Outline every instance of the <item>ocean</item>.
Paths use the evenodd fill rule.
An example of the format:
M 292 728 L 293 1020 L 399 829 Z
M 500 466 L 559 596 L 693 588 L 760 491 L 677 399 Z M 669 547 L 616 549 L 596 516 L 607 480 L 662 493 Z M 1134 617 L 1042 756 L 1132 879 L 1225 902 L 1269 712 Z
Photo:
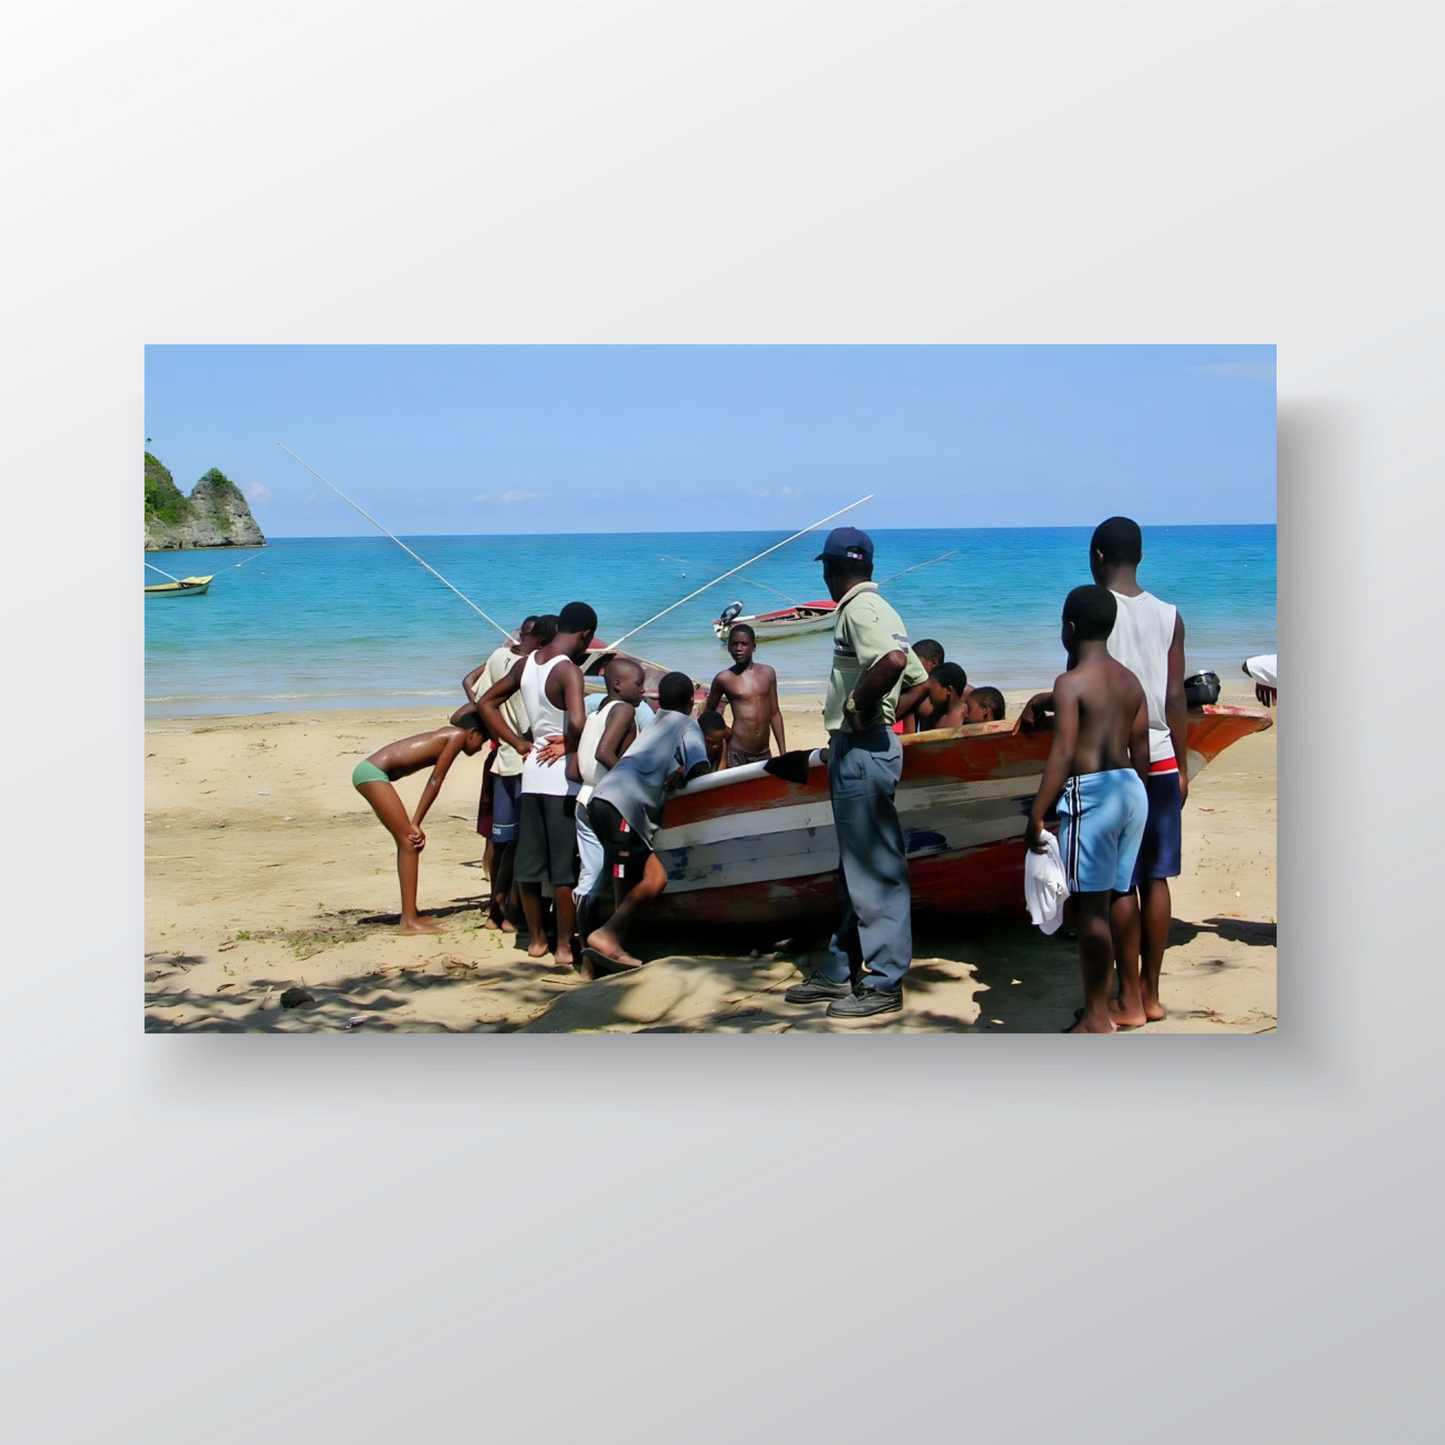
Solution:
M 148 718 L 426 705 L 448 714 L 461 697 L 460 680 L 499 644 L 501 633 L 391 540 L 376 538 L 275 538 L 263 549 L 146 553 L 144 561 L 174 576 L 215 574 L 206 596 L 146 601 L 145 705 Z M 1045 688 L 1064 665 L 1058 618 L 1066 591 L 1086 581 L 1089 528 L 873 530 L 876 577 L 915 640 L 934 637 L 975 683 L 1007 690 Z M 570 599 L 591 602 L 600 617 L 599 639 L 608 643 L 789 534 L 755 532 L 404 538 L 405 544 L 494 620 L 513 630 L 527 613 L 557 612 Z M 1140 584 L 1178 606 L 1185 620 L 1188 668 L 1237 675 L 1246 656 L 1276 651 L 1276 527 L 1258 526 L 1147 527 Z M 809 534 L 687 601 L 624 643 L 624 649 L 706 681 L 730 660 L 709 625 L 734 600 L 750 615 L 826 596 L 815 557 L 822 535 Z M 825 631 L 760 645 L 757 659 L 775 666 L 784 693 L 822 692 L 831 660 Z M 163 580 L 147 568 L 146 583 Z

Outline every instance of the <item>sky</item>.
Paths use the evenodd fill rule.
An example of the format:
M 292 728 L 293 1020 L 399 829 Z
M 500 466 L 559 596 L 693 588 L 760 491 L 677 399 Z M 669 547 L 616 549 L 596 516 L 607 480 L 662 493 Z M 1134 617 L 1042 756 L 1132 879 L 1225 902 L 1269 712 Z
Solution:
M 267 537 L 372 535 L 375 527 L 300 463 L 306 464 L 389 531 L 402 536 L 800 529 L 870 493 L 875 498 L 847 520 L 876 527 L 1092 526 L 1105 516 L 1125 513 L 1146 526 L 1276 521 L 1275 352 L 1274 346 L 151 346 L 146 347 L 146 448 L 167 466 L 184 494 L 213 466 L 238 483 Z

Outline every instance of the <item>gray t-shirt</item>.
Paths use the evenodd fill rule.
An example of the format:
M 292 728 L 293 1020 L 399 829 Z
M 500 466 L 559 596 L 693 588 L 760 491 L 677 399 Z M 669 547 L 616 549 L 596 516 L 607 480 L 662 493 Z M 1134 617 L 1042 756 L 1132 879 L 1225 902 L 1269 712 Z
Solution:
M 615 767 L 597 783 L 592 799 L 611 803 L 643 842 L 650 844 L 660 824 L 664 787 L 668 777 L 680 769 L 686 774 L 699 763 L 707 764 L 707 751 L 701 728 L 692 716 L 660 709 L 652 725 L 642 730 Z

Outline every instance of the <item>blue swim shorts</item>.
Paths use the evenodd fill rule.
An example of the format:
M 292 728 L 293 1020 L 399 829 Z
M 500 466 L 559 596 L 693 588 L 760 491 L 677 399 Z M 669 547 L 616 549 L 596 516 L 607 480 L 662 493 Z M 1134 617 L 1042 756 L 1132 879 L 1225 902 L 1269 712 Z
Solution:
M 1147 784 L 1148 814 L 1130 886 L 1137 886 L 1144 880 L 1175 878 L 1181 874 L 1181 829 L 1182 807 L 1177 766 L 1171 762 L 1155 765 L 1161 771 L 1151 771 Z
M 1058 806 L 1060 851 L 1070 893 L 1129 890 L 1146 820 L 1148 801 L 1145 786 L 1132 768 L 1073 776 L 1067 782 Z
M 505 776 L 493 776 L 492 825 L 491 836 L 494 844 L 499 845 L 517 841 L 519 833 L 519 803 L 521 774 Z

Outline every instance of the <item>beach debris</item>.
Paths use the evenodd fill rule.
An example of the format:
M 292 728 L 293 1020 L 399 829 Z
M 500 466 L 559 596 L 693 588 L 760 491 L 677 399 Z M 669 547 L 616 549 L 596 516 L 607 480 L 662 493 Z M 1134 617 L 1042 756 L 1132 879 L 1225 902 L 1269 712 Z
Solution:
M 762 957 L 762 951 L 757 948 L 753 948 L 749 954 L 749 958 L 752 960 L 760 960 Z
M 345 1025 L 349 1029 L 354 1029 L 359 1027 L 368 1021 L 368 1016 L 364 1015 L 355 1015 L 348 1018 Z
M 294 1009 L 316 1001 L 313 995 L 303 988 L 292 987 L 284 991 L 280 997 L 281 1006 L 286 1009 Z

